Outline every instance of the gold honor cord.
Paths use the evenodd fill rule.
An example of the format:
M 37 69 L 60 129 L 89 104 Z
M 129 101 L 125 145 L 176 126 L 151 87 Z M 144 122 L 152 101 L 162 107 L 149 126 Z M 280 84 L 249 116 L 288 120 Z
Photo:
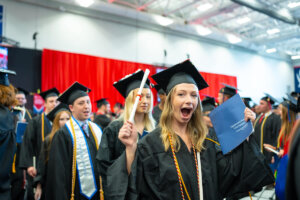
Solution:
M 268 117 L 269 116 L 266 116 L 262 123 L 261 128 L 261 139 L 260 143 L 261 149 L 261 153 L 263 153 L 263 131 L 265 123 Z
M 32 119 L 32 117 L 28 110 L 26 108 L 26 113 L 27 113 L 30 119 Z
M 72 118 L 70 118 L 70 123 L 72 130 L 73 139 L 74 143 L 73 146 L 73 150 L 72 167 L 72 187 L 71 200 L 74 200 L 74 193 L 75 187 L 76 171 L 76 137 L 74 128 L 72 120 Z
M 44 115 L 46 114 L 42 113 L 42 143 L 44 140 Z
M 221 145 L 217 142 L 211 139 L 206 137 L 205 139 L 210 141 L 218 145 L 219 146 Z

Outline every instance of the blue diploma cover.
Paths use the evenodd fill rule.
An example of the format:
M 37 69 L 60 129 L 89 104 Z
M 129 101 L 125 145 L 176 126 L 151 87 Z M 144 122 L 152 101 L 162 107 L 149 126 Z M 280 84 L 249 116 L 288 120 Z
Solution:
M 245 122 L 244 116 L 245 105 L 238 93 L 232 97 L 219 106 L 213 110 L 210 114 L 211 121 L 216 132 L 223 154 L 226 154 L 235 148 L 243 142 L 254 130 L 251 121 Z
M 23 136 L 25 132 L 25 130 L 27 126 L 28 123 L 26 122 L 19 122 L 21 121 L 17 122 L 16 129 L 16 137 L 17 143 L 22 143 Z

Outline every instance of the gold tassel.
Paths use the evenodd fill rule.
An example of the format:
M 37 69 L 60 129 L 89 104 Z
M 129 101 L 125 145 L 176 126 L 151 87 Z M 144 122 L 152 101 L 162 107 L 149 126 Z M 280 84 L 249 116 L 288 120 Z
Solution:
M 103 177 L 99 176 L 100 186 L 100 191 L 99 189 L 100 193 L 100 200 L 104 200 L 104 194 L 102 182 L 102 178 Z
M 15 153 L 12 166 L 12 173 L 16 173 L 15 163 L 16 161 L 16 153 Z

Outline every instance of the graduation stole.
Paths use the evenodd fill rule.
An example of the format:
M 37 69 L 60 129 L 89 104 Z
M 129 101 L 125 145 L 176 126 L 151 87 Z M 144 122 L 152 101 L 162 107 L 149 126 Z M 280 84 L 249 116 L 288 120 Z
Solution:
M 73 145 L 73 150 L 72 173 L 72 190 L 71 199 L 74 199 L 74 194 L 76 175 L 76 170 L 77 168 L 79 182 L 80 192 L 82 195 L 89 199 L 91 199 L 97 191 L 97 186 L 95 177 L 94 173 L 94 169 L 91 158 L 84 132 L 83 131 L 76 120 L 72 116 L 68 122 L 66 122 L 66 126 L 69 132 L 72 139 Z M 102 132 L 100 128 L 95 124 L 89 121 L 88 124 L 94 138 L 96 145 L 97 150 L 101 140 Z

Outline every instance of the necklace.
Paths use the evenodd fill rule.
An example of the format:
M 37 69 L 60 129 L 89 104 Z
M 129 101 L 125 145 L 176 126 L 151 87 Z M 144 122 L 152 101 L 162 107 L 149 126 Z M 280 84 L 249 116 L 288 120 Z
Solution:
M 173 158 L 177 173 L 179 181 L 180 188 L 182 199 L 183 200 L 185 200 L 183 189 L 184 189 L 185 192 L 188 199 L 189 200 L 191 200 L 190 196 L 185 185 L 180 169 L 175 153 L 174 146 L 173 148 L 172 138 L 169 132 L 168 135 L 168 136 L 172 152 Z M 197 178 L 198 190 L 199 188 L 199 179 L 198 164 L 194 144 L 192 144 L 193 151 L 194 155 Z M 198 191 L 199 193 L 200 195 L 200 191 Z

